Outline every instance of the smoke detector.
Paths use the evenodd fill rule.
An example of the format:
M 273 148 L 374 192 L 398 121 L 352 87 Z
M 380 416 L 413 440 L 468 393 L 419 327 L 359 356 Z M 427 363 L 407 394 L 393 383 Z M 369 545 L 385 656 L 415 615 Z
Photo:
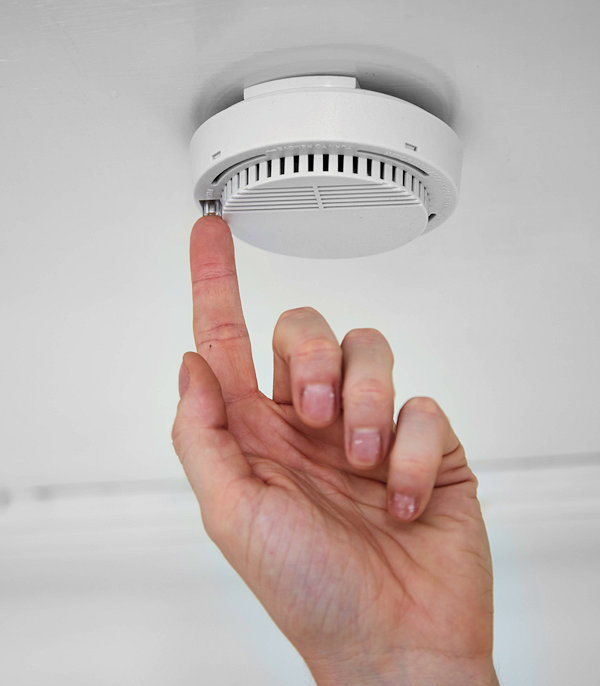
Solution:
M 235 236 L 255 246 L 284 255 L 318 258 L 344 258 L 364 256 L 392 250 L 437 227 L 450 216 L 456 206 L 462 158 L 461 145 L 454 131 L 431 113 L 396 97 L 360 88 L 356 78 L 348 76 L 301 76 L 270 81 L 244 88 L 244 99 L 208 119 L 197 129 L 190 143 L 194 180 L 194 197 L 203 214 L 218 214 L 226 220 Z

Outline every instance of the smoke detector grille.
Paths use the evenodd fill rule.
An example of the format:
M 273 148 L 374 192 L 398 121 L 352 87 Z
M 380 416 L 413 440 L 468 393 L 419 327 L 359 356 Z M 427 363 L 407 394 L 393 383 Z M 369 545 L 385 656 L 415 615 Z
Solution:
M 460 143 L 452 130 L 437 118 L 412 104 L 390 96 L 360 89 L 354 77 L 316 76 L 281 79 L 245 88 L 244 100 L 212 117 L 197 130 L 191 142 L 195 184 L 194 195 L 204 213 L 222 214 L 236 236 L 254 245 L 277 253 L 305 257 L 356 257 L 391 250 L 440 225 L 453 211 L 457 200 L 461 158 Z
M 326 153 L 308 154 L 277 158 L 247 165 L 223 179 L 224 185 L 220 200 L 224 213 L 278 210 L 321 210 L 392 205 L 422 204 L 427 207 L 427 188 L 421 181 L 406 170 L 371 157 L 359 156 L 331 156 Z M 335 167 L 331 171 L 328 157 L 334 157 Z M 287 185 L 291 180 L 298 185 Z M 339 183 L 346 179 L 351 183 Z

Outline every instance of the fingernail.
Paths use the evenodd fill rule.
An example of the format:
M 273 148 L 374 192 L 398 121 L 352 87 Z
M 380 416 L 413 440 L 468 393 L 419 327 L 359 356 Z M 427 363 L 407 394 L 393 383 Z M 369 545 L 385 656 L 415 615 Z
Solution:
M 407 520 L 413 517 L 413 516 L 417 510 L 417 505 L 416 498 L 405 494 L 393 493 L 390 499 L 390 510 L 392 514 L 400 519 Z
M 335 393 L 331 385 L 323 384 L 310 384 L 305 387 L 301 397 L 301 408 L 303 413 L 307 415 L 310 419 L 324 421 L 328 421 L 333 417 L 335 406 Z
M 351 455 L 357 462 L 366 465 L 372 465 L 378 460 L 381 448 L 381 436 L 379 430 L 375 428 L 360 428 L 353 431 L 351 445 Z
M 187 368 L 183 362 L 182 363 L 179 372 L 179 379 L 178 381 L 180 398 L 182 398 L 186 391 L 189 385 L 190 377 L 189 372 Z

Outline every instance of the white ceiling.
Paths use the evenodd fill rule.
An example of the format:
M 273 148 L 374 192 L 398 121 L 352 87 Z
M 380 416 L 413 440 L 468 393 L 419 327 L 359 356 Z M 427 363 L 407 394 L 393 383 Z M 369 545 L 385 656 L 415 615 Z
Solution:
M 241 98 L 244 85 L 298 73 L 356 74 L 363 88 L 381 88 L 426 107 L 452 125 L 464 144 L 464 166 L 458 210 L 444 226 L 391 253 L 355 260 L 307 260 L 270 254 L 235 240 L 240 286 L 262 391 L 271 392 L 271 331 L 281 311 L 306 304 L 319 308 L 341 340 L 350 328 L 372 326 L 384 332 L 394 349 L 397 409 L 412 395 L 431 395 L 443 406 L 473 461 L 553 454 L 599 453 L 600 447 L 597 392 L 600 381 L 599 236 L 595 205 L 600 180 L 597 67 L 600 62 L 600 4 L 590 1 L 410 2 L 375 0 L 234 1 L 42 0 L 32 3 L 3 0 L 0 25 L 0 181 L 2 212 L 0 281 L 3 352 L 1 359 L 2 480 L 11 487 L 35 483 L 182 477 L 170 440 L 181 354 L 193 348 L 187 254 L 189 231 L 198 214 L 193 203 L 187 146 L 194 129 L 209 115 Z

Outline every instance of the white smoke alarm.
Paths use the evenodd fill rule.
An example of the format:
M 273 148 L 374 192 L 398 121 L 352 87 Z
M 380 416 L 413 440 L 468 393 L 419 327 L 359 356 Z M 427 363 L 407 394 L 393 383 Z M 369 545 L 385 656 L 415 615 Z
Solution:
M 452 129 L 432 114 L 410 103 L 382 93 L 361 89 L 353 76 L 302 76 L 275 80 L 245 88 L 243 100 L 211 117 L 198 128 L 191 141 L 195 199 L 204 214 L 219 214 L 227 221 L 234 235 L 255 246 L 284 255 L 318 258 L 341 258 L 366 256 L 391 250 L 440 225 L 453 211 L 457 202 L 462 156 L 460 141 Z

